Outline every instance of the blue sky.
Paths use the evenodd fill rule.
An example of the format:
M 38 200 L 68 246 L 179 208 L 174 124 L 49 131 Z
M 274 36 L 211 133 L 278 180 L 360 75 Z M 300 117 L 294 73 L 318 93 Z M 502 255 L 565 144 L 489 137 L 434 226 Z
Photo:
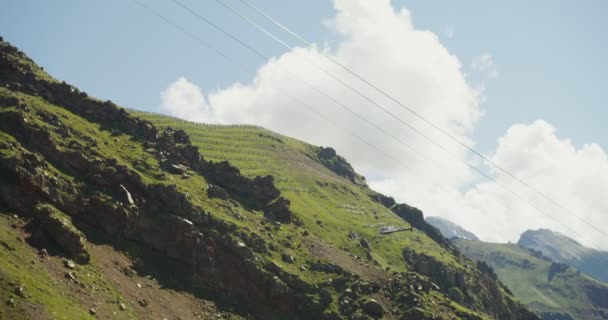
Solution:
M 303 56 L 316 62 L 321 56 L 310 50 L 288 51 L 212 0 L 180 0 L 276 60 L 260 59 L 167 0 L 152 0 L 144 2 L 187 30 L 208 41 L 254 71 L 243 72 L 130 1 L 120 0 L 4 0 L 0 21 L 0 35 L 27 53 L 53 76 L 73 84 L 99 98 L 112 100 L 126 107 L 166 113 L 196 121 L 249 122 L 315 143 L 333 146 L 367 176 L 373 188 L 424 209 L 426 215 L 437 215 L 450 219 L 489 241 L 516 241 L 519 234 L 527 229 L 543 227 L 561 231 L 588 245 L 608 249 L 608 241 L 576 216 L 594 225 L 607 225 L 608 158 L 605 151 L 608 143 L 605 76 L 608 72 L 607 1 L 492 1 L 374 0 L 250 1 L 284 23 L 373 81 L 463 140 L 473 143 L 487 156 L 571 210 L 561 210 L 500 172 L 490 172 L 499 182 L 518 192 L 519 201 L 493 184 L 484 182 L 462 163 L 473 161 L 471 154 L 450 145 L 452 160 L 384 115 L 332 83 L 319 79 L 313 68 L 301 64 Z M 294 81 L 286 81 L 285 69 L 294 70 L 344 101 L 434 161 L 420 161 L 365 124 L 359 123 Z M 411 168 L 398 167 L 352 141 L 353 139 L 309 116 L 275 93 L 275 88 L 290 91 L 314 105 L 392 155 L 406 160 Z M 524 199 L 558 219 L 546 219 L 519 200 Z M 236 0 L 225 0 L 257 19 Z M 440 140 L 436 132 L 424 131 Z M 462 124 L 463 132 L 453 123 Z M 369 95 L 381 99 L 376 92 Z
M 408 1 L 396 0 L 393 6 L 410 8 L 416 27 L 436 32 L 446 47 L 458 57 L 471 74 L 472 84 L 482 80 L 486 82 L 485 116 L 477 128 L 475 138 L 483 151 L 494 147 L 494 140 L 513 123 L 544 119 L 554 124 L 562 135 L 573 139 L 575 143 L 597 142 L 604 146 L 608 143 L 608 130 L 605 125 L 607 92 L 605 76 L 608 72 L 608 41 L 604 31 L 608 29 L 608 1 L 518 1 L 498 2 L 476 1 Z M 0 15 L 0 34 L 30 55 L 53 75 L 72 83 L 97 96 L 110 99 L 126 106 L 149 110 L 158 110 L 160 91 L 181 75 L 209 90 L 225 86 L 237 80 L 246 80 L 252 76 L 228 66 L 225 62 L 129 1 L 58 0 L 54 1 L 24 0 L 6 0 Z M 297 1 L 257 0 L 257 4 L 314 42 L 334 41 L 337 37 L 322 24 L 334 14 L 332 4 L 329 0 Z M 199 35 L 227 50 L 252 67 L 264 62 L 230 42 L 168 1 L 148 1 L 148 3 Z M 186 1 L 208 14 L 214 21 L 246 38 L 270 55 L 280 54 L 283 49 L 245 24 L 213 1 Z M 469 67 L 473 58 L 484 53 L 491 54 L 499 72 L 497 80 L 479 79 Z M 453 29 L 454 35 L 450 39 L 444 30 L 448 27 Z

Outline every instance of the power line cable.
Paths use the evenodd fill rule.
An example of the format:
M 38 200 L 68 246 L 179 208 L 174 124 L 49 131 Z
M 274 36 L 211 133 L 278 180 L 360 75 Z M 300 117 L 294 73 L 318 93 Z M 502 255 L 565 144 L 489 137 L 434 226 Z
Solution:
M 519 200 L 527 204 L 541 214 L 570 230 L 579 237 L 581 236 L 575 230 L 543 211 L 535 205 L 528 201 L 518 194 L 500 183 L 494 178 L 466 161 L 459 159 L 448 151 L 446 148 L 415 128 L 410 125 L 377 103 L 355 89 L 340 79 L 325 70 L 320 70 L 353 91 L 366 100 L 375 105 L 391 116 L 396 119 L 409 128 L 416 132 L 451 156 L 462 162 L 475 171 L 487 179 L 497 184 L 502 189 L 508 192 Z M 241 45 L 267 61 L 271 58 L 255 48 L 211 21 L 178 0 L 170 0 L 221 33 L 222 33 Z M 279 67 L 283 70 L 295 78 L 305 83 L 312 89 L 322 94 L 358 117 L 377 128 L 381 128 L 374 124 L 365 117 L 354 112 L 349 108 L 307 81 L 296 75 L 289 70 Z
M 400 106 L 435 129 L 439 131 L 445 136 L 495 168 L 507 175 L 557 207 L 569 213 L 597 232 L 608 238 L 608 234 L 604 232 L 593 224 L 587 221 L 537 188 L 517 176 L 450 133 L 411 108 L 402 103 L 391 95 L 357 73 L 318 48 L 313 44 L 275 19 L 254 6 L 248 0 L 238 0 L 283 30 L 311 48 L 336 65 Z M 283 46 L 292 51 L 294 46 L 291 46 L 281 39 L 252 20 L 242 14 L 236 9 L 225 2 L 225 0 L 215 0 L 220 4 L 237 15 L 242 19 L 276 41 Z M 330 74 L 330 76 L 350 89 L 357 91 L 352 86 L 345 83 L 340 79 Z M 427 139 L 431 140 L 428 136 L 422 133 L 408 124 L 405 124 L 410 128 Z M 442 149 L 446 150 L 444 147 L 433 141 L 431 142 Z M 395 118 L 394 114 L 387 112 L 384 107 L 379 107 Z M 357 94 L 369 101 L 370 100 L 357 92 Z M 377 103 L 371 102 L 377 105 Z M 401 119 L 397 119 L 402 122 Z
M 171 0 L 195 16 L 201 19 L 215 29 L 226 35 L 238 43 L 256 54 L 266 60 L 270 58 L 264 54 L 212 22 L 177 0 Z M 395 139 L 403 145 L 411 150 L 415 155 L 422 156 L 416 153 L 416 151 L 402 141 L 367 119 L 361 115 L 351 110 L 345 105 L 308 82 L 300 78 L 288 70 L 284 70 L 297 79 L 298 79 L 306 84 L 316 91 L 322 94 L 369 124 Z M 187 31 L 183 28 L 171 22 L 167 19 L 157 13 L 155 14 L 166 22 L 167 22 L 186 34 L 205 45 L 208 48 L 219 54 L 223 57 L 231 61 L 233 61 L 227 55 Z M 527 202 L 520 195 L 500 184 L 496 180 L 477 168 L 466 162 L 463 162 L 486 178 L 494 182 L 500 187 L 514 196 L 518 199 Z M 527 204 L 545 216 L 546 214 L 542 210 L 530 203 Z M 152 10 L 150 8 L 136 0 L 133 0 L 141 6 L 149 10 Z M 562 224 L 567 229 L 578 235 L 576 231 L 567 226 Z M 560 222 L 551 216 L 547 215 L 548 218 L 560 224 Z M 375 149 L 378 149 L 374 145 L 368 142 L 364 143 L 371 146 Z M 427 160 L 430 158 L 423 157 Z M 391 158 L 395 159 L 392 155 Z
M 348 128 L 339 124 L 335 121 L 324 115 L 311 105 L 296 97 L 278 88 L 277 89 L 278 92 L 284 95 L 292 101 L 303 106 L 306 110 L 340 130 L 344 130 L 348 134 L 352 136 L 360 142 L 375 150 L 405 168 L 412 168 L 402 159 L 397 157 L 383 150 L 373 143 L 367 140 L 358 134 L 352 131 Z M 256 71 L 246 65 L 231 57 L 216 47 L 168 19 L 157 11 L 138 0 L 131 0 L 141 7 L 167 24 L 173 27 L 206 48 L 223 58 L 239 70 L 247 73 Z M 408 148 L 409 152 L 418 157 L 424 160 L 433 161 L 433 160 L 423 155 L 418 153 L 408 145 L 404 144 L 403 146 Z M 431 181 L 432 184 L 447 192 L 447 188 L 441 185 L 436 181 Z M 428 179 L 428 177 L 423 177 L 421 173 L 417 171 L 409 171 L 416 175 Z M 478 186 L 473 186 L 475 189 L 479 190 Z M 397 138 L 391 135 L 393 139 Z

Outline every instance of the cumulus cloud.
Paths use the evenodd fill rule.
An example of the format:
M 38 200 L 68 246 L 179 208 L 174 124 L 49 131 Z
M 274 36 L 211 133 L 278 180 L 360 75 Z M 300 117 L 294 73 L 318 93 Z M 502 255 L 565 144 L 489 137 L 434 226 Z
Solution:
M 471 63 L 471 67 L 476 71 L 489 77 L 494 79 L 498 78 L 499 74 L 498 70 L 493 58 L 490 54 L 482 54 L 482 55 L 475 57 Z
M 317 144 L 334 146 L 365 173 L 383 179 L 417 180 L 422 185 L 422 179 L 411 176 L 414 172 L 425 172 L 430 181 L 444 181 L 452 185 L 466 181 L 471 174 L 465 164 L 444 161 L 441 152 L 407 128 L 311 65 L 317 65 L 337 75 L 369 97 L 376 100 L 388 110 L 446 145 L 445 137 L 430 130 L 406 111 L 382 97 L 331 63 L 315 50 L 308 48 L 297 48 L 273 59 L 260 68 L 252 81 L 246 84 L 237 83 L 225 89 L 209 93 L 206 109 L 191 120 L 222 123 L 250 123 L 260 125 Z M 344 39 L 332 47 L 322 47 L 325 52 L 366 77 L 418 112 L 465 141 L 470 141 L 469 135 L 482 114 L 479 105 L 479 91 L 468 85 L 460 61 L 441 44 L 436 34 L 429 31 L 416 29 L 412 23 L 410 12 L 405 9 L 395 10 L 389 0 L 375 1 L 336 0 L 334 4 L 337 14 L 327 25 Z M 386 156 L 374 154 L 344 131 L 364 133 L 367 139 L 395 157 L 406 159 L 409 170 L 404 170 L 402 164 L 387 160 Z M 310 87 L 307 83 L 338 100 L 397 139 L 392 139 Z M 296 95 L 327 117 L 339 120 L 339 128 L 320 120 L 316 115 L 287 97 Z M 175 105 L 165 101 L 167 112 L 177 116 L 194 114 L 190 106 L 181 104 L 182 98 Z M 427 161 L 408 151 L 404 145 L 410 146 L 426 157 L 438 159 L 439 164 Z M 454 158 L 464 158 L 463 151 L 452 147 Z M 450 170 L 437 170 L 436 165 Z M 203 104 L 196 102 L 194 108 Z M 201 114 L 209 117 L 200 119 Z
M 508 239 L 516 239 L 521 232 L 530 228 L 548 228 L 562 232 L 587 245 L 607 249 L 606 240 L 592 225 L 600 229 L 608 224 L 608 198 L 604 196 L 608 187 L 608 158 L 606 152 L 598 144 L 586 144 L 578 148 L 568 139 L 558 137 L 553 126 L 541 119 L 529 124 L 515 124 L 499 140 L 498 146 L 492 157 L 493 161 L 501 164 L 506 169 L 559 203 L 563 208 L 557 206 L 530 189 L 517 184 L 508 175 L 496 171 L 498 181 L 512 190 L 517 190 L 521 197 L 533 203 L 542 213 L 516 199 L 506 191 L 495 184 L 485 182 L 477 185 L 477 189 L 467 192 L 466 198 L 472 209 L 480 212 L 492 212 L 492 219 L 501 226 L 502 231 L 498 234 L 488 229 L 476 227 L 478 234 L 486 239 L 497 241 Z
M 181 77 L 168 86 L 161 94 L 161 110 L 177 117 L 194 121 L 204 122 L 205 121 L 212 121 L 213 115 L 208 104 L 207 103 L 201 89 L 199 87 L 183 77 Z
M 208 93 L 206 99 L 199 87 L 182 77 L 162 92 L 162 111 L 187 120 L 225 124 L 236 123 L 254 124 L 319 145 L 332 146 L 366 176 L 373 188 L 424 210 L 426 214 L 443 216 L 477 233 L 482 239 L 497 241 L 516 240 L 520 232 L 533 227 L 549 227 L 573 235 L 550 219 L 530 210 L 527 206 L 495 185 L 483 182 L 464 162 L 473 160 L 468 153 L 441 134 L 331 63 L 315 50 L 308 48 L 296 48 L 266 62 L 249 83 L 236 83 L 226 88 Z M 321 50 L 368 79 L 399 100 L 459 139 L 473 145 L 471 133 L 482 117 L 483 93 L 469 84 L 458 58 L 448 52 L 433 32 L 416 28 L 407 9 L 394 9 L 389 0 L 334 0 L 336 16 L 325 24 L 342 38 L 332 46 L 325 45 Z M 490 157 L 543 190 L 549 184 L 548 194 L 557 197 L 579 196 L 584 197 L 565 204 L 574 209 L 605 213 L 606 205 L 599 196 L 583 189 L 573 194 L 575 186 L 593 187 L 582 169 L 565 180 L 555 178 L 552 174 L 563 174 L 549 162 L 570 159 L 564 166 L 593 167 L 607 158 L 599 146 L 590 145 L 578 150 L 568 141 L 558 139 L 550 125 L 538 122 L 533 124 L 513 126 L 502 138 L 495 153 Z M 444 147 L 445 152 L 312 66 L 316 65 L 336 75 Z M 482 55 L 473 68 L 498 75 L 491 55 Z M 324 94 L 330 95 L 389 134 L 385 134 L 330 100 Z M 380 154 L 354 138 L 350 132 L 356 133 L 386 152 Z M 496 178 L 508 185 L 514 183 L 495 171 Z M 334 120 L 339 126 L 325 122 L 315 112 Z M 606 190 L 606 185 L 593 182 L 598 190 Z M 304 106 L 290 98 L 294 96 L 308 104 Z M 565 181 L 561 189 L 556 189 L 555 181 Z M 593 221 L 606 224 L 599 215 Z M 590 244 L 591 238 L 582 240 Z

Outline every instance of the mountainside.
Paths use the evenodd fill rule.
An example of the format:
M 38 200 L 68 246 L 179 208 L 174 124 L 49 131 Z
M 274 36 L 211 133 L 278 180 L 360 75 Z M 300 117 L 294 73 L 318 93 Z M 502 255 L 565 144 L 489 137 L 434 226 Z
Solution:
M 521 235 L 518 244 L 523 247 L 533 249 L 542 252 L 542 254 L 550 258 L 554 261 L 568 264 L 596 279 L 604 282 L 608 282 L 608 252 L 600 251 L 585 247 L 576 241 L 562 234 L 545 229 L 538 230 L 528 230 Z
M 515 296 L 532 310 L 543 316 L 544 320 L 553 320 L 582 319 L 588 320 L 597 319 L 608 319 L 608 285 L 595 280 L 567 265 L 554 262 L 533 250 L 527 249 L 514 244 L 505 244 L 487 243 L 454 238 L 454 243 L 464 254 L 473 259 L 487 263 L 495 270 L 498 278 L 506 284 L 513 292 Z
M 72 86 L 53 79 L 24 54 L 0 39 L 0 258 L 0 319 L 154 319 L 158 318 L 245 319 L 539 319 L 516 301 L 487 265 L 475 263 L 460 254 L 436 229 L 425 222 L 421 211 L 370 190 L 350 165 L 331 148 L 316 147 L 257 127 L 200 125 L 143 113 L 132 114 L 110 102 L 98 100 Z
M 425 218 L 426 222 L 430 224 L 436 228 L 441 232 L 443 236 L 449 239 L 456 238 L 460 238 L 470 240 L 479 240 L 475 234 L 448 220 L 440 217 L 435 217 L 431 216 Z

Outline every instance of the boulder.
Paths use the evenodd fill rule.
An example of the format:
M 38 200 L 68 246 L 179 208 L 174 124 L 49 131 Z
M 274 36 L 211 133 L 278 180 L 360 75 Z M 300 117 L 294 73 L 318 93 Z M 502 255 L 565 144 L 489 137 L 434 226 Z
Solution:
M 295 258 L 289 254 L 283 253 L 281 256 L 282 260 L 287 263 L 292 264 L 296 263 L 295 262 Z
M 290 209 L 290 201 L 281 196 L 268 204 L 268 212 L 270 216 L 280 222 L 287 223 L 291 222 L 293 218 L 293 214 Z
M 323 308 L 325 308 L 331 304 L 333 300 L 333 297 L 330 290 L 327 288 L 322 288 L 319 294 L 319 302 Z
M 371 250 L 371 245 L 367 239 L 363 238 L 361 238 L 360 241 L 361 246 L 366 249 Z
M 182 174 L 186 173 L 189 169 L 188 167 L 180 164 L 170 164 L 166 165 L 166 170 L 171 173 L 176 174 Z
M 218 198 L 223 200 L 227 200 L 229 198 L 229 194 L 226 191 L 226 190 L 221 187 L 216 185 L 211 184 L 207 186 L 207 195 L 211 198 Z
M 373 317 L 377 318 L 381 318 L 384 314 L 384 309 L 380 303 L 379 303 L 374 299 L 368 299 L 362 306 L 363 311 Z

